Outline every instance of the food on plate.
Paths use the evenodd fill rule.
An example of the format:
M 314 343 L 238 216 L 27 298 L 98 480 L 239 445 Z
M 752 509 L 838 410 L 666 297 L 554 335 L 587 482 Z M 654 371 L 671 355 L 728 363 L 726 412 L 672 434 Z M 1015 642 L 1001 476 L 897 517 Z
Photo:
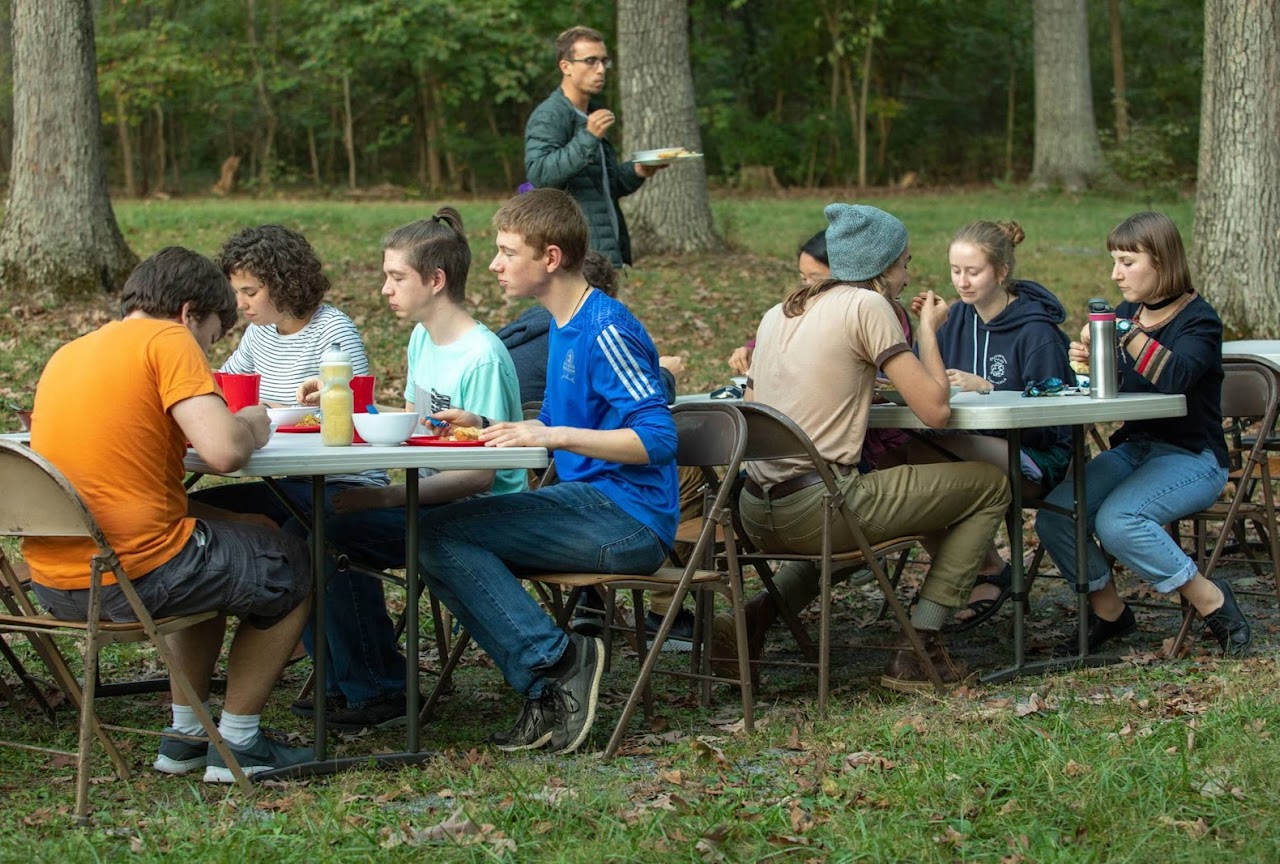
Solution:
M 318 426 L 321 425 L 320 418 L 314 413 L 309 413 L 297 421 L 294 425 L 302 427 Z
M 440 437 L 444 440 L 465 441 L 479 441 L 482 429 L 478 427 L 458 426 L 450 426 L 448 430 Z

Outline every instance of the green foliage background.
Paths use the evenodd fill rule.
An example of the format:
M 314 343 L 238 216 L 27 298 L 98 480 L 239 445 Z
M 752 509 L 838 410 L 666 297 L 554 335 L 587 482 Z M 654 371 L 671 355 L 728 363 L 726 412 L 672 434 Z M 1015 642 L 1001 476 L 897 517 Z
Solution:
M 341 121 L 343 74 L 350 80 L 358 186 L 394 183 L 412 192 L 506 191 L 523 181 L 521 136 L 527 114 L 557 83 L 551 40 L 561 29 L 580 22 L 604 30 L 615 55 L 614 4 L 546 0 L 257 0 L 252 45 L 244 0 L 95 0 L 103 133 L 114 183 L 124 178 L 117 120 L 122 115 L 131 137 L 138 192 L 206 191 L 226 156 L 242 156 L 241 181 L 251 188 L 328 189 L 347 185 Z M 911 171 L 931 186 L 1020 179 L 1030 169 L 1034 118 L 1030 3 L 1023 0 L 823 0 L 689 0 L 691 51 L 707 167 L 713 182 L 730 183 L 742 165 L 769 165 L 785 186 L 848 186 L 856 177 L 856 149 L 846 98 L 831 87 L 836 53 L 859 58 L 868 36 L 874 37 L 868 118 L 868 182 L 886 186 Z M 1126 74 L 1134 134 L 1123 146 L 1108 138 L 1111 164 L 1122 181 L 1177 188 L 1194 176 L 1197 147 L 1203 4 L 1197 0 L 1122 0 Z M 1106 3 L 1088 4 L 1095 112 L 1105 137 L 1114 125 Z M 0 0 L 0 171 L 7 172 L 12 132 L 10 0 Z M 257 89 L 259 74 L 278 127 L 266 169 L 260 162 L 269 117 Z M 434 137 L 440 189 L 432 190 L 425 141 Z M 1011 83 L 1012 95 L 1011 173 L 1005 169 Z M 626 141 L 626 149 L 684 143 Z M 826 21 L 838 20 L 841 35 L 833 37 Z M 161 130 L 167 157 L 160 173 Z

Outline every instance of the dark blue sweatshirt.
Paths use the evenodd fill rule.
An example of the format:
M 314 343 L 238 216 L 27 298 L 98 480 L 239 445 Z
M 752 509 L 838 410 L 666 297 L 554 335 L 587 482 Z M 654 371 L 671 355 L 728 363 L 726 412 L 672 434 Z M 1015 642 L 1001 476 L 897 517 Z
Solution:
M 1183 418 L 1167 418 L 1126 422 L 1110 439 L 1112 445 L 1133 440 L 1158 440 L 1198 453 L 1209 448 L 1215 455 L 1220 466 L 1227 467 L 1228 460 L 1221 415 L 1221 389 L 1224 376 L 1221 350 L 1222 324 L 1214 309 L 1198 294 L 1188 305 L 1158 328 L 1144 331 L 1159 345 L 1144 353 L 1146 361 L 1141 368 L 1123 349 L 1119 352 L 1122 392 L 1185 394 L 1187 411 Z M 1140 309 L 1139 304 L 1122 303 L 1116 309 L 1117 317 L 1136 319 Z
M 975 374 L 991 382 L 998 391 L 1022 391 L 1028 383 L 1055 377 L 1069 384 L 1075 380 L 1068 359 L 1069 340 L 1059 327 L 1067 316 L 1059 300 L 1041 284 L 1027 280 L 1014 280 L 1011 285 L 1017 298 L 989 322 L 983 323 L 973 306 L 960 302 L 952 303 L 946 323 L 936 333 L 941 355 L 946 366 Z M 1023 446 L 1044 451 L 1070 447 L 1070 429 L 1064 426 L 1022 430 Z

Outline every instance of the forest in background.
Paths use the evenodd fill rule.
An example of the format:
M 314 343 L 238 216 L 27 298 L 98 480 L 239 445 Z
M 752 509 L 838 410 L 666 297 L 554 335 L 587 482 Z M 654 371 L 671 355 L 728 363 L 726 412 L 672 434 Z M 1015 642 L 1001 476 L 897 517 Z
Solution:
M 389 183 L 411 194 L 509 192 L 524 179 L 521 136 L 527 115 L 558 82 L 551 40 L 564 27 L 581 22 L 603 30 L 617 59 L 613 22 L 618 1 L 508 0 L 94 0 L 101 118 L 112 191 L 126 195 L 206 193 L 227 157 L 239 157 L 238 189 L 254 192 L 363 189 Z M 1025 180 L 1031 169 L 1034 139 L 1032 4 L 1023 0 L 785 0 L 689 0 L 690 48 L 707 173 L 719 187 L 769 183 L 805 188 L 855 185 L 858 176 L 857 97 L 866 71 L 867 184 L 951 185 Z M 1199 124 L 1204 4 L 1198 0 L 1126 0 L 1119 4 L 1129 128 L 1120 142 L 1113 107 L 1113 51 L 1109 3 L 1097 0 L 1088 4 L 1093 103 L 1109 166 L 1118 180 L 1173 191 L 1195 180 Z M 11 0 L 0 0 L 0 173 L 8 175 L 12 131 Z M 622 118 L 623 151 L 682 143 L 630 141 Z M 612 74 L 607 99 L 616 108 L 618 74 Z

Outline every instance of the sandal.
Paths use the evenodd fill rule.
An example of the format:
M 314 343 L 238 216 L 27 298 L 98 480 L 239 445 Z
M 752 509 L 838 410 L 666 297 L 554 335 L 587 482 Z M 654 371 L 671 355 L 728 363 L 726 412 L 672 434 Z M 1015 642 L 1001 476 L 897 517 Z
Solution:
M 1001 588 L 998 597 L 974 600 L 968 604 L 968 608 L 974 613 L 973 617 L 962 621 L 950 621 L 941 628 L 944 633 L 957 633 L 966 631 L 983 623 L 996 614 L 1012 593 L 1011 566 L 1007 564 L 999 574 L 980 574 L 977 584 L 990 584 Z

